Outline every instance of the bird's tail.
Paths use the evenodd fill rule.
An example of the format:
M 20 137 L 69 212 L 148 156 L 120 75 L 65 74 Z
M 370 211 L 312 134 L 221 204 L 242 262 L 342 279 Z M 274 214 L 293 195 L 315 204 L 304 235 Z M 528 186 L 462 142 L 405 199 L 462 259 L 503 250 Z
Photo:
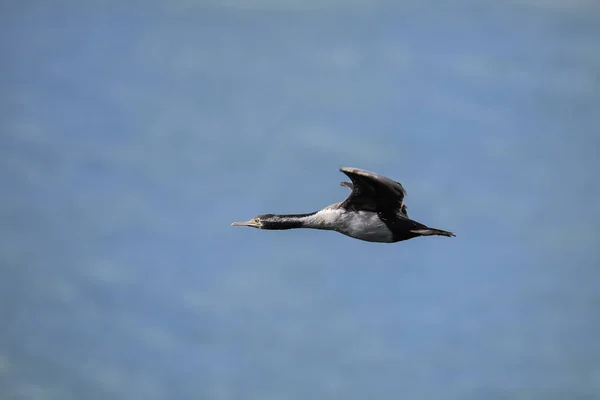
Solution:
M 454 234 L 450 232 L 438 229 L 430 228 L 423 228 L 425 229 L 421 229 L 411 230 L 411 232 L 418 234 L 422 236 L 434 236 L 434 235 L 450 237 L 455 237 L 455 234 Z

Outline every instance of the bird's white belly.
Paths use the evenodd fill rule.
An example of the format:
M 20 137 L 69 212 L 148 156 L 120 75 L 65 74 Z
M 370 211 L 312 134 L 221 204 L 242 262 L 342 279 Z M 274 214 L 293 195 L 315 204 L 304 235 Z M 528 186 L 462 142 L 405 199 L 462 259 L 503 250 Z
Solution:
M 328 228 L 354 238 L 372 242 L 392 242 L 393 237 L 392 233 L 383 221 L 378 217 L 377 213 L 362 211 L 355 212 L 336 209 L 326 209 L 317 213 L 327 224 Z

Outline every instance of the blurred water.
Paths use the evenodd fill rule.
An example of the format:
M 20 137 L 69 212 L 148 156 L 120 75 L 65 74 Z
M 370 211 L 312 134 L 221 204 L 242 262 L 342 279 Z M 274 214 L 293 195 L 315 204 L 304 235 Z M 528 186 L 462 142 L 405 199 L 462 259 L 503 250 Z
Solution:
M 488 3 L 464 0 L 442 7 L 420 2 L 346 2 L 194 1 L 113 3 L 32 1 L 1 5 L 0 268 L 0 399 L 398 399 L 600 399 L 599 184 L 600 3 L 555 1 Z M 308 212 L 345 198 L 340 166 L 356 166 L 389 175 L 405 185 L 410 216 L 424 223 L 457 233 L 457 238 L 422 238 L 392 245 L 359 242 L 332 232 L 304 231 L 267 232 L 230 228 L 229 223 L 259 214 Z

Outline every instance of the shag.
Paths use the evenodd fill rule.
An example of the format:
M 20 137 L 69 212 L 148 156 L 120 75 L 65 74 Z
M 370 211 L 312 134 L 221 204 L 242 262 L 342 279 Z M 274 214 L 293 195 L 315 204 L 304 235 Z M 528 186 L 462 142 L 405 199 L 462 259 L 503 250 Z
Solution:
M 431 228 L 409 218 L 404 200 L 406 192 L 400 183 L 381 175 L 357 168 L 342 168 L 339 170 L 350 178 L 351 182 L 341 181 L 340 185 L 351 189 L 351 193 L 344 201 L 333 204 L 318 211 L 306 214 L 290 214 L 284 215 L 268 214 L 260 215 L 246 222 L 234 222 L 231 226 L 246 226 L 263 229 L 278 230 L 300 228 L 308 228 L 326 230 L 332 230 L 357 239 L 370 242 L 392 243 L 406 240 L 420 236 L 431 236 L 435 235 L 453 237 L 453 233 L 438 229 Z

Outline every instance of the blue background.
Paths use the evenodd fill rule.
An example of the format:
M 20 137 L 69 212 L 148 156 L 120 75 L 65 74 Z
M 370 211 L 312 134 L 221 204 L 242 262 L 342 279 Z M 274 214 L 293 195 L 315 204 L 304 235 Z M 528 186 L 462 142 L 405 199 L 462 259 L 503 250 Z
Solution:
M 31 0 L 0 5 L 0 324 L 0 398 L 6 399 L 600 399 L 600 130 L 600 3 L 593 1 L 457 1 L 441 4 L 425 1 L 260 0 L 108 2 Z M 273 232 L 230 227 L 230 223 L 264 213 L 306 213 L 344 199 L 349 190 L 339 186 L 341 166 L 359 167 L 387 175 L 406 186 L 409 215 L 420 222 L 456 233 L 456 238 L 420 238 L 396 244 L 365 243 L 331 232 L 304 230 Z

